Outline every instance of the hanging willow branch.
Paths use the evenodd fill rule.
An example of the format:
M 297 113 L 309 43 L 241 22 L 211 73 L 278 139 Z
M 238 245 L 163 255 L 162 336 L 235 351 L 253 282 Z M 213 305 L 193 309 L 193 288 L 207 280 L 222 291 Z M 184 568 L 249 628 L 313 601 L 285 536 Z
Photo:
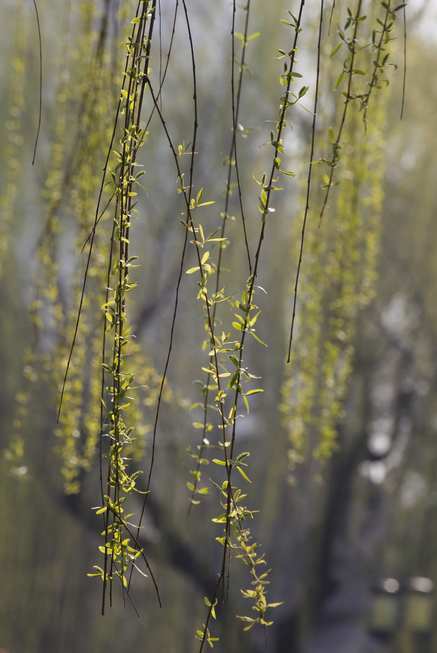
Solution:
M 51 352 L 26 358 L 29 378 L 39 364 L 60 395 L 56 433 L 66 492 L 80 491 L 79 472 L 89 469 L 99 454 L 101 500 L 95 512 L 102 517 L 102 562 L 91 575 L 102 579 L 102 614 L 113 600 L 113 580 L 119 581 L 123 600 L 131 600 L 133 570 L 151 577 L 160 605 L 161 599 L 150 561 L 139 541 L 154 477 L 159 430 L 175 336 L 183 279 L 195 279 L 204 328 L 201 400 L 193 406 L 202 411 L 201 421 L 193 423 L 202 436 L 196 450 L 189 449 L 194 461 L 189 488 L 189 510 L 212 488 L 201 485 L 203 465 L 213 463 L 212 486 L 220 507 L 211 521 L 222 531 L 215 538 L 222 546 L 216 565 L 217 581 L 206 601 L 206 616 L 197 632 L 200 653 L 216 641 L 210 626 L 229 596 L 232 558 L 242 559 L 249 573 L 250 587 L 240 591 L 252 603 L 250 615 L 239 616 L 246 628 L 269 626 L 268 609 L 281 604 L 267 602 L 268 570 L 247 524 L 256 512 L 246 505 L 244 487 L 250 480 L 249 451 L 240 452 L 240 412 L 248 413 L 253 395 L 263 392 L 247 363 L 249 335 L 260 349 L 264 346 L 256 330 L 261 311 L 255 303 L 267 230 L 296 218 L 279 183 L 297 176 L 284 163 L 296 155 L 287 128 L 310 88 L 305 85 L 295 88 L 304 74 L 296 70 L 298 48 L 317 49 L 309 160 L 304 181 L 303 216 L 296 239 L 298 246 L 297 269 L 291 296 L 292 310 L 286 378 L 281 405 L 293 449 L 291 463 L 312 452 L 325 461 L 335 446 L 336 428 L 351 367 L 355 318 L 360 308 L 370 302 L 375 273 L 381 203 L 383 109 L 380 90 L 387 84 L 386 75 L 397 7 L 388 2 L 373 3 L 372 15 L 363 16 L 363 0 L 356 0 L 353 10 L 337 1 L 328 10 L 322 0 L 314 45 L 304 31 L 305 0 L 282 23 L 292 32 L 287 48 L 278 50 L 281 63 L 279 106 L 269 138 L 267 170 L 256 181 L 256 195 L 244 189 L 243 148 L 237 138 L 248 134 L 241 126 L 249 44 L 261 35 L 248 31 L 255 11 L 248 0 L 240 22 L 237 0 L 230 7 L 230 104 L 228 118 L 231 135 L 227 150 L 223 209 L 214 228 L 207 227 L 201 210 L 214 204 L 199 183 L 201 135 L 201 96 L 195 31 L 186 0 L 175 0 L 167 56 L 163 56 L 163 19 L 160 0 L 138 0 L 126 41 L 122 83 L 111 101 L 112 79 L 107 48 L 109 0 L 99 12 L 94 4 L 82 1 L 78 9 L 87 28 L 78 51 L 93 54 L 84 72 L 77 71 L 79 82 L 60 84 L 49 175 L 46 183 L 47 215 L 38 245 L 39 278 L 31 312 L 38 334 L 56 333 Z M 183 234 L 163 373 L 158 376 L 135 341 L 129 317 L 137 258 L 132 252 L 142 170 L 140 151 L 156 123 L 170 151 L 183 218 Z M 183 60 L 191 77 L 192 100 L 189 144 L 179 143 L 163 95 L 175 57 L 173 47 L 179 36 L 190 54 Z M 74 238 L 85 253 L 82 277 L 77 272 L 69 280 L 69 292 L 79 298 L 76 304 L 62 292 L 58 243 L 66 219 L 74 220 Z M 224 287 L 225 247 L 231 242 L 231 194 L 237 191 L 237 208 L 242 238 L 240 257 L 245 278 L 236 294 Z M 142 472 L 130 462 L 137 448 L 143 453 L 145 442 L 137 396 L 144 385 L 153 414 L 147 472 L 140 492 L 135 483 Z M 5 234 L 11 218 L 16 189 L 12 184 L 2 201 L 1 257 L 7 249 Z M 322 74 L 334 6 L 339 13 L 346 8 L 345 21 Z M 14 104 L 12 135 L 18 130 L 23 77 L 21 68 L 13 63 L 18 74 L 10 91 Z M 317 133 L 330 118 L 336 127 L 327 129 L 332 157 L 315 159 L 326 133 L 318 141 Z M 330 117 L 323 107 L 331 74 L 339 93 Z M 69 142 L 68 105 L 75 109 L 79 122 L 77 141 Z M 322 162 L 330 168 L 321 189 L 315 188 L 313 165 Z M 126 513 L 142 493 L 138 518 Z M 335 55 L 342 48 L 348 53 L 337 71 Z M 195 265 L 185 270 L 191 244 Z M 328 36 L 323 13 L 330 10 Z M 322 206 L 318 213 L 311 212 L 311 205 Z M 233 311 L 231 321 L 222 306 Z M 291 351 L 295 334 L 298 347 Z M 101 310 L 93 307 L 96 296 Z M 8 151 L 17 156 L 10 142 Z M 337 194 L 331 189 L 340 183 Z

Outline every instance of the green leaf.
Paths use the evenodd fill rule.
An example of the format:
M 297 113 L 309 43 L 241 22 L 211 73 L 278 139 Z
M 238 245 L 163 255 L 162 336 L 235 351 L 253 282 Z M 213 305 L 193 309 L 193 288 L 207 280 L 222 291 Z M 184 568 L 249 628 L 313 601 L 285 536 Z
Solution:
M 227 519 L 227 515 L 225 514 L 223 514 L 218 517 L 214 518 L 212 518 L 212 521 L 215 523 L 226 523 Z
M 107 511 L 107 506 L 105 506 L 96 511 L 96 515 L 102 514 Z
M 334 90 L 336 90 L 340 84 L 342 80 L 344 75 L 344 70 L 338 77 L 336 81 L 334 86 Z
M 249 333 L 253 336 L 255 340 L 264 346 L 267 347 L 267 344 L 262 341 L 254 332 L 255 331 L 249 331 Z
M 330 55 L 330 57 L 333 57 L 339 50 L 342 46 L 343 45 L 343 41 L 342 41 L 333 49 Z
M 248 477 L 239 465 L 236 465 L 236 469 L 237 469 L 244 479 L 250 483 L 251 483 L 250 479 Z

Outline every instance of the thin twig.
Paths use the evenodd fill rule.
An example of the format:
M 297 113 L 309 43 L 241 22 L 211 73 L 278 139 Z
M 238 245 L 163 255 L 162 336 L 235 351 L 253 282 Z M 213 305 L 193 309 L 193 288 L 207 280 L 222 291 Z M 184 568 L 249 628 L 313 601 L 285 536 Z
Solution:
M 234 69 L 235 63 L 235 24 L 236 0 L 233 0 L 231 39 L 232 46 L 231 69 L 232 121 L 233 125 L 232 136 L 228 165 L 224 214 L 220 237 L 224 238 L 225 234 L 229 203 L 231 179 L 233 163 L 231 159 L 234 155 L 240 206 L 249 270 L 249 276 L 252 272 L 252 267 L 249 247 L 246 230 L 238 162 L 236 137 L 239 115 L 242 86 L 248 30 L 250 7 L 250 0 L 248 0 L 246 7 L 246 16 L 242 46 L 242 54 L 237 93 L 235 102 L 235 73 Z M 188 507 L 187 517 L 190 513 L 198 484 L 200 467 L 200 461 L 202 456 L 203 444 L 206 434 L 208 418 L 209 385 L 207 376 L 204 402 L 203 406 L 204 414 L 201 441 L 194 477 L 193 488 Z M 220 244 L 217 262 L 216 273 L 215 298 L 218 294 L 220 289 L 220 278 L 222 265 L 223 249 Z M 213 305 L 213 320 L 215 322 L 217 303 Z
M 334 145 L 334 151 L 331 166 L 330 174 L 324 200 L 319 217 L 319 229 L 321 224 L 323 216 L 327 203 L 333 179 L 335 166 L 338 159 L 337 159 L 336 154 L 337 150 L 335 149 L 339 144 L 346 118 L 347 112 L 351 98 L 351 90 L 353 74 L 353 68 L 356 51 L 356 41 L 360 14 L 361 10 L 362 0 L 358 0 L 353 36 L 351 44 L 351 61 L 349 71 L 349 77 L 347 91 L 347 96 L 344 104 L 344 108 L 338 133 Z
M 407 64 L 407 33 L 406 10 L 406 5 L 403 8 L 403 22 L 404 32 L 403 37 L 404 35 L 403 42 L 403 76 L 402 97 L 400 118 L 402 121 L 404 110 L 404 106 L 406 91 L 406 86 Z
M 336 4 L 336 0 L 333 0 L 330 16 L 329 23 L 328 31 L 328 35 L 329 37 L 330 33 L 332 23 L 333 15 Z
M 298 263 L 295 280 L 293 302 L 293 309 L 289 341 L 287 363 L 290 362 L 292 342 L 295 322 L 299 280 L 303 256 L 307 219 L 310 206 L 310 197 L 312 174 L 315 143 L 315 137 L 317 114 L 319 90 L 321 52 L 323 22 L 324 0 L 321 0 L 319 30 L 317 52 L 317 66 L 316 81 L 315 96 L 311 137 L 311 147 L 308 170 L 305 210 L 302 227 L 301 238 Z
M 43 77 L 43 65 L 42 44 L 42 40 L 40 22 L 38 9 L 37 5 L 36 0 L 33 0 L 37 23 L 37 27 L 39 43 L 39 112 L 37 132 L 35 140 L 33 156 L 32 161 L 33 166 L 35 162 L 36 154 L 40 131 L 42 118 L 42 99 Z
M 232 468 L 227 461 L 226 466 L 228 477 L 227 500 L 225 535 L 225 540 L 222 565 L 214 594 L 214 600 L 210 602 L 213 604 L 218 595 L 220 584 L 224 582 L 226 571 L 226 561 L 227 557 L 228 541 L 230 534 L 230 515 L 233 498 L 231 479 Z M 254 261 L 254 268 L 248 285 L 247 298 L 247 304 L 250 305 L 252 301 L 258 269 L 262 245 L 267 221 L 263 220 Z M 290 90 L 294 60 L 300 29 L 305 0 L 301 0 L 295 35 L 285 96 L 287 99 Z M 276 144 L 272 167 L 269 179 L 267 194 L 265 205 L 267 210 L 269 207 L 273 179 L 277 170 L 275 166 L 275 161 L 279 153 L 278 146 Z M 242 329 L 242 334 L 239 346 L 239 366 L 238 364 L 239 375 L 241 375 L 242 359 L 243 350 L 247 331 L 247 325 L 248 315 L 246 315 L 245 322 Z M 278 133 L 276 139 L 277 143 L 280 143 L 282 133 L 285 123 L 285 117 L 287 109 L 287 102 L 284 101 L 278 122 Z M 199 652 L 202 653 L 208 630 L 208 626 L 212 613 L 212 609 L 210 606 L 204 627 L 203 636 Z M 233 455 L 236 438 L 236 419 L 232 426 L 232 432 L 230 450 L 230 454 L 225 453 L 229 459 L 233 459 Z M 239 392 L 235 391 L 234 414 L 237 415 Z

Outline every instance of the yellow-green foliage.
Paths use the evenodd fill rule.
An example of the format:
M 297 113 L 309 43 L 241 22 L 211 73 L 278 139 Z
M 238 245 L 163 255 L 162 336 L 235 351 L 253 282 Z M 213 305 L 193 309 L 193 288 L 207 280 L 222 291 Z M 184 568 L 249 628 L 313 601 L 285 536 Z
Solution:
M 93 226 L 102 171 L 113 127 L 114 114 L 118 99 L 118 80 L 113 79 L 114 53 L 118 61 L 117 72 L 121 69 L 124 54 L 121 48 L 97 47 L 101 36 L 98 30 L 100 13 L 96 3 L 84 1 L 69 8 L 62 27 L 64 47 L 58 65 L 58 77 L 49 169 L 43 193 L 46 203 L 45 220 L 38 246 L 35 292 L 30 308 L 37 346 L 32 352 L 28 351 L 24 363 L 25 389 L 18 394 L 14 436 L 7 454 L 18 470 L 17 452 L 22 449 L 21 433 L 27 418 L 29 377 L 38 375 L 52 386 L 54 406 L 59 399 L 74 334 L 87 254 L 86 246 L 79 262 L 76 256 L 88 239 Z M 90 262 L 80 321 L 65 383 L 62 405 L 55 433 L 59 440 L 57 449 L 62 461 L 61 467 L 67 492 L 78 492 L 80 469 L 89 470 L 96 454 L 101 426 L 102 362 L 103 305 L 108 281 L 108 261 L 107 254 L 111 227 L 104 215 L 95 237 L 94 252 Z M 24 63 L 18 56 L 13 62 L 14 75 L 11 88 L 11 114 L 16 118 L 7 126 L 10 130 L 7 187 L 2 197 L 3 240 L 2 251 L 7 249 L 6 238 L 16 192 L 19 137 L 19 117 L 23 99 Z M 160 380 L 137 346 L 133 344 L 130 353 L 129 367 L 139 366 L 137 395 L 147 385 L 147 401 L 154 403 Z M 143 415 L 139 401 L 131 416 L 137 437 L 130 453 L 140 454 L 144 449 L 144 437 L 149 428 L 142 425 Z M 72 269 L 68 279 L 60 269 L 59 261 L 67 247 Z M 103 209 L 111 195 L 105 190 L 102 203 Z M 126 22 L 126 6 L 118 17 Z M 22 42 L 17 42 L 18 52 L 23 53 Z M 66 246 L 67 241 L 74 241 L 73 247 Z M 163 398 L 169 400 L 169 390 Z
M 75 42 L 66 38 L 66 48 L 59 66 L 59 82 L 49 171 L 44 194 L 47 202 L 46 221 L 42 237 L 39 244 L 36 298 L 33 304 L 33 312 L 35 323 L 40 332 L 50 333 L 49 351 L 39 351 L 47 376 L 52 382 L 55 395 L 59 395 L 73 337 L 77 311 L 77 300 L 82 286 L 83 264 L 74 265 L 70 279 L 61 279 L 58 261 L 61 255 L 62 240 L 74 238 L 76 251 L 80 251 L 92 227 L 101 167 L 96 165 L 96 161 L 104 161 L 105 151 L 114 104 L 114 95 L 110 88 L 108 65 L 104 58 L 98 59 L 95 54 L 98 35 L 91 26 L 97 23 L 97 10 L 94 3 L 81 2 L 72 12 L 70 19 L 80 21 L 79 39 Z M 63 461 L 62 470 L 68 492 L 75 492 L 79 490 L 78 477 L 80 467 L 88 468 L 94 451 L 90 444 L 90 437 L 94 442 L 99 433 L 99 418 L 95 422 L 90 432 L 90 420 L 83 417 L 90 399 L 91 376 L 97 365 L 95 358 L 101 356 L 95 344 L 101 336 L 101 316 L 95 305 L 90 306 L 85 295 L 81 324 L 77 336 L 64 394 L 64 402 L 55 433 L 60 439 L 58 449 Z M 92 261 L 89 276 L 100 288 L 105 286 L 105 263 L 97 257 Z M 71 133 L 77 130 L 78 134 L 73 143 Z
M 184 212 L 185 237 L 166 367 L 169 362 L 187 242 L 194 244 L 197 264 L 186 271 L 199 276 L 195 291 L 203 306 L 207 334 L 202 399 L 203 421 L 193 424 L 203 432 L 193 474 L 191 504 L 199 503 L 193 496 L 209 493 L 207 487 L 199 488 L 200 465 L 208 463 L 208 447 L 221 452 L 211 461 L 223 469 L 222 484 L 212 482 L 220 494 L 221 514 L 212 520 L 223 528 L 223 536 L 216 538 L 224 548 L 217 584 L 206 604 L 209 610 L 202 630 L 197 631 L 200 646 L 215 641 L 208 628 L 221 592 L 225 592 L 231 557 L 241 558 L 249 568 L 253 588 L 242 592 L 254 601 L 255 617 L 240 617 L 248 624 L 270 625 L 264 618 L 268 607 L 265 592 L 268 571 L 261 572 L 264 562 L 246 524 L 254 513 L 240 503 L 245 497 L 235 480 L 236 470 L 245 482 L 251 482 L 246 472 L 248 452 L 238 453 L 240 409 L 249 412 L 249 396 L 262 392 L 262 388 L 246 388 L 245 383 L 258 379 L 248 371 L 243 355 L 249 334 L 263 346 L 254 328 L 260 312 L 254 302 L 262 246 L 267 232 L 275 227 L 274 196 L 285 178 L 296 176 L 280 162 L 292 157 L 287 136 L 293 113 L 310 88 L 296 83 L 304 74 L 295 70 L 305 2 L 300 3 L 299 16 L 282 21 L 289 31 L 287 50 L 279 50 L 281 65 L 278 114 L 270 132 L 270 163 L 258 182 L 258 235 L 251 259 L 248 243 L 246 249 L 250 274 L 240 301 L 235 300 L 235 322 L 225 331 L 216 309 L 229 300 L 220 280 L 228 202 L 227 196 L 221 235 L 205 232 L 197 218 L 200 209 L 215 202 L 202 200 L 203 189 L 196 185 L 198 112 L 195 56 L 186 3 L 182 3 L 187 24 L 193 79 L 194 118 L 190 152 L 171 138 L 150 66 L 152 37 L 158 4 L 150 0 L 138 2 L 134 19 L 126 21 L 128 3 L 123 4 L 122 30 L 129 30 L 124 49 L 106 47 L 108 36 L 98 3 L 82 0 L 70 7 L 65 27 L 65 48 L 60 61 L 49 169 L 45 186 L 46 216 L 37 249 L 36 283 L 31 309 L 37 347 L 27 357 L 25 371 L 29 381 L 39 374 L 62 402 L 55 431 L 66 492 L 79 492 L 81 476 L 100 454 L 101 502 L 96 514 L 104 515 L 103 567 L 94 567 L 103 584 L 103 612 L 107 588 L 118 574 L 124 593 L 130 590 L 131 566 L 141 557 L 154 578 L 138 539 L 153 467 L 156 430 L 161 400 L 171 401 L 171 393 L 151 365 L 134 340 L 130 320 L 130 291 L 135 287 L 130 242 L 135 232 L 137 186 L 144 171 L 139 171 L 138 153 L 148 133 L 143 125 L 143 98 L 150 100 L 173 156 Z M 368 28 L 358 0 L 331 54 L 346 53 L 337 81 L 339 117 L 328 133 L 332 155 L 318 167 L 328 166 L 323 193 L 312 193 L 313 212 L 308 216 L 295 341 L 284 387 L 282 408 L 292 444 L 291 463 L 312 452 L 324 461 L 333 450 L 353 355 L 356 313 L 372 299 L 382 194 L 382 132 L 384 121 L 380 88 L 387 58 L 382 54 L 388 18 L 395 12 L 385 7 L 385 21 L 380 32 Z M 139 522 L 134 528 L 122 506 L 135 487 L 141 471 L 132 471 L 130 461 L 143 456 L 149 425 L 144 423 L 150 405 L 155 411 L 149 478 Z M 7 455 L 17 471 L 23 447 L 21 436 L 29 392 L 19 394 L 16 433 Z M 233 167 L 240 187 L 235 137 L 229 155 L 228 188 L 232 187 Z M 5 193 L 5 225 L 9 222 L 16 191 L 12 184 Z M 232 82 L 233 129 L 237 132 L 239 95 L 237 100 Z M 360 69 L 364 38 L 369 38 L 367 73 Z M 213 419 L 220 438 L 212 446 L 205 435 L 214 432 Z M 251 39 L 246 19 L 242 54 Z M 216 273 L 215 292 L 207 282 Z M 237 67 L 233 46 L 230 65 Z M 239 89 L 245 66 L 240 65 Z M 123 87 L 113 75 L 118 69 Z M 21 87 L 11 93 L 13 103 Z M 84 251 L 80 261 L 74 252 Z
M 326 213 L 320 226 L 318 216 L 314 211 L 309 218 L 302 276 L 299 292 L 297 328 L 292 350 L 291 365 L 287 366 L 281 407 L 292 445 L 290 461 L 293 465 L 312 452 L 316 456 L 326 460 L 335 447 L 337 421 L 340 415 L 351 368 L 357 312 L 369 303 L 373 296 L 379 238 L 382 196 L 384 112 L 382 98 L 378 98 L 370 112 L 366 137 L 363 131 L 362 113 L 352 111 L 344 135 L 344 148 L 336 178 L 341 184 L 331 191 L 332 210 Z
M 10 242 L 10 232 L 16 200 L 18 187 L 18 180 L 21 168 L 20 154 L 24 140 L 21 132 L 22 114 L 24 106 L 25 69 L 24 62 L 24 55 L 25 33 L 23 27 L 23 20 L 24 8 L 20 3 L 16 10 L 16 20 L 14 42 L 14 51 L 9 68 L 10 72 L 9 78 L 8 119 L 6 123 L 7 139 L 4 155 L 4 171 L 0 186 L 0 278 L 4 272 L 4 264 Z

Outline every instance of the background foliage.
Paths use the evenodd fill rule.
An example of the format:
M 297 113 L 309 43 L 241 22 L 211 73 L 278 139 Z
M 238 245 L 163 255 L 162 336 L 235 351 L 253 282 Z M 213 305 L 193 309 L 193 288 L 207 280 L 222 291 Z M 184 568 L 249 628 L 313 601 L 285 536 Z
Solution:
M 344 105 L 342 90 L 358 93 L 372 78 L 365 50 L 357 52 L 351 89 L 347 73 L 353 51 L 345 44 L 330 57 L 348 18 L 347 3 L 336 2 L 329 39 L 323 47 L 314 159 L 336 157 L 336 141 L 342 142 L 341 160 L 314 165 L 291 362 L 285 364 L 306 195 L 314 97 L 319 3 L 309 3 L 303 20 L 292 91 L 309 86 L 297 106 L 288 107 L 282 145 L 275 142 L 291 60 L 297 4 L 251 2 L 235 12 L 235 59 L 245 58 L 236 139 L 242 204 L 235 174 L 232 124 L 230 6 L 187 3 L 196 59 L 198 128 L 193 159 L 193 86 L 190 47 L 181 3 L 168 72 L 149 125 L 153 101 L 135 124 L 140 94 L 122 93 L 123 125 L 112 149 L 137 155 L 135 141 L 148 131 L 137 158 L 147 173 L 136 186 L 124 156 L 111 155 L 101 208 L 114 196 L 115 214 L 109 209 L 92 232 L 104 161 L 112 131 L 126 49 L 119 46 L 132 28 L 133 4 L 78 2 L 58 6 L 39 0 L 44 66 L 42 128 L 35 166 L 31 165 L 38 114 L 38 40 L 33 6 L 0 4 L 3 22 L 11 26 L 2 39 L 1 220 L 0 252 L 3 314 L 1 321 L 1 538 L 0 645 L 10 651 L 197 650 L 195 635 L 207 618 L 209 603 L 220 597 L 217 573 L 226 577 L 228 564 L 217 538 L 231 529 L 235 504 L 226 485 L 221 496 L 208 479 L 242 488 L 255 557 L 266 555 L 267 601 L 283 604 L 266 613 L 269 648 L 273 651 L 372 651 L 379 645 L 367 628 L 372 588 L 379 577 L 435 576 L 435 373 L 434 258 L 435 164 L 434 158 L 435 44 L 422 21 L 431 21 L 433 5 L 412 4 L 408 29 L 408 89 L 402 122 L 402 21 L 398 21 L 389 62 L 398 62 L 399 71 L 383 70 L 391 85 L 370 97 L 366 136 L 358 100 L 350 101 L 344 130 L 337 136 Z M 100 564 L 102 522 L 90 508 L 118 501 L 120 475 L 127 495 L 134 480 L 140 490 L 147 489 L 157 403 L 168 352 L 175 288 L 182 270 L 178 312 L 156 434 L 155 465 L 139 537 L 159 587 L 163 608 L 159 609 L 152 581 L 126 573 L 139 618 L 117 584 L 105 618 L 100 617 L 101 583 L 87 576 Z M 265 649 L 265 631 L 257 625 L 244 635 L 235 614 L 258 618 L 247 599 L 265 600 L 259 576 L 251 587 L 249 539 L 237 520 L 234 543 L 249 565 L 232 560 L 229 599 L 209 625 L 217 651 L 257 651 Z M 123 455 L 130 459 L 124 478 L 118 451 L 111 451 L 114 481 L 103 495 L 98 481 L 103 311 L 107 317 L 105 399 L 113 432 L 123 434 Z M 155 97 L 165 70 L 175 5 L 162 3 L 154 36 L 162 35 L 162 53 L 152 52 L 150 81 Z M 82 312 L 58 420 L 57 413 L 86 266 L 90 233 L 93 242 Z M 247 313 L 253 319 L 260 309 L 255 334 L 268 348 L 247 335 L 242 365 L 239 345 Z M 381 3 L 362 3 L 362 30 L 385 11 Z M 410 652 L 414 643 L 402 624 L 389 650 Z M 127 281 L 123 269 L 107 259 L 115 250 L 119 261 L 138 255 Z M 227 405 L 214 400 L 218 371 L 228 392 Z M 229 456 L 219 444 L 225 420 L 235 453 Z M 178 173 L 160 117 L 164 115 L 181 168 Z M 332 170 L 340 186 L 330 188 L 327 209 L 318 221 Z M 255 296 L 250 298 L 256 248 L 262 243 L 257 270 Z M 141 514 L 142 496 L 131 496 L 126 511 Z M 119 348 L 124 337 L 130 352 L 118 371 Z M 117 518 L 102 527 L 125 536 Z M 122 392 L 135 398 L 129 409 L 120 409 Z M 324 6 L 324 33 L 326 38 L 332 6 Z M 211 299 L 217 322 L 201 309 Z M 259 388 L 264 392 L 248 396 L 249 414 L 241 394 Z M 122 570 L 126 554 L 118 548 L 114 557 Z M 219 250 L 224 255 L 219 283 L 216 267 Z M 246 368 L 255 378 L 247 386 L 241 379 Z M 248 588 L 261 588 L 254 598 L 240 594 Z M 230 300 L 215 304 L 221 287 Z M 269 171 L 282 191 L 270 190 Z M 197 463 L 198 447 L 209 465 Z M 195 246 L 211 233 L 216 240 Z M 240 65 L 234 67 L 236 89 Z

